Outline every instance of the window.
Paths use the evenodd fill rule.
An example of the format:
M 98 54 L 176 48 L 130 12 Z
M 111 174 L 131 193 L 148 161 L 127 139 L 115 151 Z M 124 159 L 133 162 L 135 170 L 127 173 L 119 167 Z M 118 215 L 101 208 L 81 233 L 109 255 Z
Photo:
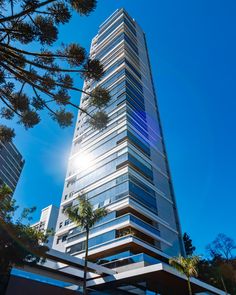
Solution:
M 64 225 L 66 226 L 70 224 L 71 222 L 70 218 L 69 220 L 68 218 L 66 221 L 65 219 Z
M 100 43 L 113 31 L 123 22 L 123 18 L 121 18 L 116 21 L 115 22 L 112 26 L 103 33 L 101 33 L 99 34 L 98 43 Z
M 65 242 L 67 238 L 67 235 L 64 235 L 62 238 L 62 242 Z
M 132 182 L 130 182 L 129 187 L 131 197 L 140 203 L 144 204 L 145 206 L 149 208 L 149 210 L 156 211 L 157 211 L 157 209 L 156 198 L 153 197 L 142 189 L 142 188 L 138 186 Z
M 152 180 L 153 179 L 153 175 L 152 170 L 147 167 L 143 164 L 135 157 L 133 157 L 133 156 L 129 154 L 128 157 L 128 161 L 140 172 L 146 177 Z
M 132 132 L 128 131 L 127 134 L 128 138 L 136 147 L 140 149 L 146 154 L 149 156 L 150 156 L 150 149 L 148 143 L 143 139 L 137 137 L 139 135 L 135 134 L 137 135 L 136 137 Z
M 89 248 L 96 246 L 97 246 L 102 243 L 107 242 L 115 238 L 115 230 L 113 230 L 101 235 L 95 236 L 97 237 L 91 238 L 89 240 Z M 85 248 L 85 243 L 84 241 L 72 246 L 68 249 L 67 248 L 67 252 L 73 254 L 73 253 L 83 251 Z

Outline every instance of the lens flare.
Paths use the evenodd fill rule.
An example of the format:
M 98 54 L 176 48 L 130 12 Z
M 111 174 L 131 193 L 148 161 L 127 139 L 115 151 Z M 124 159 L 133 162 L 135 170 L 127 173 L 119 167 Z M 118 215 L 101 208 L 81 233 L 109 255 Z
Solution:
M 84 170 L 90 168 L 92 164 L 92 159 L 91 155 L 85 152 L 81 153 L 74 159 L 74 166 L 76 170 Z

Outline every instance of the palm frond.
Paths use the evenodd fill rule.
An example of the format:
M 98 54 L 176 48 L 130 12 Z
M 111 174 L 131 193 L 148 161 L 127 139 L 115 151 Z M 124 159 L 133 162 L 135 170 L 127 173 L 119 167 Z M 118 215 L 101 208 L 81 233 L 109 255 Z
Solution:
M 107 215 L 108 211 L 104 208 L 99 208 L 95 210 L 93 210 L 93 205 L 90 203 L 85 194 L 80 194 L 77 199 L 78 203 L 76 206 L 67 208 L 65 211 L 69 218 L 79 226 L 83 229 L 89 229 L 94 226 L 96 222 L 97 222 L 103 217 Z
M 100 220 L 101 218 L 106 216 L 108 212 L 105 208 L 99 208 L 95 210 L 94 209 L 93 216 L 93 222 L 94 224 Z
M 172 266 L 178 271 L 183 274 L 185 274 L 184 269 L 184 267 L 182 263 L 181 257 L 173 257 L 175 258 L 171 258 L 169 261 L 169 264 Z
M 78 226 L 83 227 L 83 221 L 80 215 L 78 215 L 78 208 L 74 208 L 70 207 L 66 209 L 65 212 L 68 216 L 70 220 L 78 225 Z
M 194 276 L 194 277 L 198 276 L 197 266 L 200 259 L 200 257 L 198 256 L 193 256 L 185 257 L 179 256 L 177 257 L 171 258 L 169 261 L 170 265 L 172 266 L 181 273 L 186 275 L 188 278 Z

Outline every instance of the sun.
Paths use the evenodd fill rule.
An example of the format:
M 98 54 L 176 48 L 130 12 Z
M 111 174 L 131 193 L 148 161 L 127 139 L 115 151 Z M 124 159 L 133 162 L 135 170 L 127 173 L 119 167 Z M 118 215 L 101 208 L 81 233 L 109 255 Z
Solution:
M 75 159 L 74 165 L 77 171 L 78 170 L 84 170 L 91 167 L 92 163 L 92 159 L 91 154 L 84 152 L 83 152 L 79 154 Z

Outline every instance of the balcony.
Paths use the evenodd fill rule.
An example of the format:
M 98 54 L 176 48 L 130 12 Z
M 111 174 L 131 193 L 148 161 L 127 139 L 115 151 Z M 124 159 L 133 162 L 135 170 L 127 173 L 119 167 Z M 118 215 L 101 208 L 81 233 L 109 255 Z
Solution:
M 138 229 L 146 230 L 146 235 L 149 232 L 157 236 L 160 236 L 160 232 L 158 229 L 151 225 L 145 222 L 132 214 L 129 213 L 119 217 L 117 217 L 109 221 L 95 227 L 90 230 L 90 235 L 92 236 L 100 232 L 104 232 L 104 230 L 118 229 L 123 228 L 129 226 L 131 226 Z M 85 232 L 79 233 L 72 236 L 68 236 L 67 243 L 70 243 L 82 238 L 85 237 Z
M 125 266 L 132 264 L 141 263 L 143 262 L 145 267 L 146 266 L 159 263 L 161 261 L 150 256 L 144 253 L 139 253 L 141 254 L 134 255 L 127 257 L 119 259 L 102 264 L 104 267 L 111 268 L 117 268 Z

